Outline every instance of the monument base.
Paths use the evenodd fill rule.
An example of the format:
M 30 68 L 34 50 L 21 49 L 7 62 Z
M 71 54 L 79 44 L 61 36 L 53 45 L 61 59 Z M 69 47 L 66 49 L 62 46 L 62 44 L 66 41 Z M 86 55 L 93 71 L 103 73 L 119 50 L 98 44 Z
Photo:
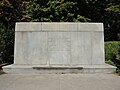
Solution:
M 14 74 L 82 74 L 86 73 L 90 74 L 88 73 L 94 73 L 92 74 L 97 73 L 113 73 L 116 69 L 116 67 L 106 64 L 102 65 L 80 65 L 76 66 L 78 65 L 74 66 L 54 66 L 56 65 L 52 66 L 48 66 L 36 65 L 17 65 L 13 64 L 11 65 L 5 66 L 3 67 L 3 71 L 7 72 L 5 73 Z

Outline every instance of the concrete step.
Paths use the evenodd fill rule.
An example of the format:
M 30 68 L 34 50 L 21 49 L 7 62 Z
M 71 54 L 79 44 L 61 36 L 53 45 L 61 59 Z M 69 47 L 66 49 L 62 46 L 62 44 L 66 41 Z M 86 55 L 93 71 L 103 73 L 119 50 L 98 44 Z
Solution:
M 7 72 L 5 73 L 20 74 L 74 74 L 89 73 L 112 73 L 116 71 L 116 67 L 106 64 L 102 65 L 86 65 L 70 66 L 51 66 L 35 65 L 17 65 L 13 64 L 13 65 L 4 66 L 3 69 L 3 71 Z

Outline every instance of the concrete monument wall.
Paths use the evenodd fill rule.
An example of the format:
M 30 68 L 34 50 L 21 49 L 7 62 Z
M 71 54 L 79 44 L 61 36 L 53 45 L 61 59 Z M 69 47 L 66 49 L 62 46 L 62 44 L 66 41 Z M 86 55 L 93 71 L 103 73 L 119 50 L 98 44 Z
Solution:
M 16 22 L 15 33 L 15 39 L 14 64 L 6 66 L 3 67 L 3 70 L 7 73 L 34 74 L 58 74 L 75 73 L 73 74 L 82 73 L 111 73 L 117 69 L 113 66 L 106 64 L 105 65 L 104 48 L 104 37 L 103 24 L 101 23 L 80 23 L 58 22 L 51 23 L 45 22 L 18 22 L 17 24 Z
M 62 23 L 64 22 L 59 23 L 55 22 L 56 23 L 40 22 L 18 22 L 17 24 L 16 22 L 15 35 L 15 47 L 14 64 L 23 65 L 44 65 L 51 66 L 58 65 L 62 66 L 62 65 L 66 66 L 83 65 L 96 65 L 105 64 L 104 55 L 104 39 L 103 24 L 101 23 L 67 23 L 69 22 Z

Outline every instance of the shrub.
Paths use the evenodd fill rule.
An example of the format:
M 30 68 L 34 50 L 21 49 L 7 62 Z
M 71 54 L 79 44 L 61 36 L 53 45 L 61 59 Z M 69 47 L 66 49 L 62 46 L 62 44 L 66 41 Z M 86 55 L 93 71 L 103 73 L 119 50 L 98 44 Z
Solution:
M 3 63 L 13 63 L 13 57 L 14 51 L 13 53 L 14 49 L 14 30 L 8 26 L 9 27 L 6 27 L 2 24 L 0 22 L 0 64 Z
M 113 65 L 117 67 L 117 70 L 119 73 L 120 69 L 120 41 L 116 42 L 118 41 L 113 41 L 115 42 L 105 42 L 105 59 L 106 63 Z

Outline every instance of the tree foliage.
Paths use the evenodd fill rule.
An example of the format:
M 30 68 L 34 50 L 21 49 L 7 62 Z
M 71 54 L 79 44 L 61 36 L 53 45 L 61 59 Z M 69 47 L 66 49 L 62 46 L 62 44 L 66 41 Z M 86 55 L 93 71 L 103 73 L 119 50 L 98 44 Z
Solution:
M 51 22 L 73 22 L 84 21 L 82 22 L 86 21 L 84 22 L 90 21 L 90 19 L 86 18 L 85 17 L 78 14 L 76 14 L 76 12 L 78 9 L 76 6 L 77 3 L 75 2 L 66 1 L 62 0 L 61 1 L 59 0 L 47 0 L 44 2 L 43 0 L 44 4 L 43 5 L 42 1 L 37 0 L 33 0 L 33 1 L 28 2 L 26 6 L 28 12 L 31 16 L 32 21 Z
M 106 9 L 107 12 L 109 16 L 108 17 L 108 21 L 109 29 L 107 29 L 111 32 L 110 35 L 111 33 L 110 37 L 111 35 L 110 40 L 120 40 L 120 4 L 110 3 Z
M 7 28 L 2 24 L 0 24 L 0 61 L 2 61 L 2 63 L 7 63 L 5 62 L 12 63 L 13 63 L 13 57 L 14 51 L 13 53 L 14 49 L 14 30 L 12 29 L 10 29 L 9 25 Z
M 32 22 L 32 21 L 37 22 L 102 22 L 104 23 L 105 33 L 105 41 L 109 41 L 120 40 L 120 0 L 0 0 L 0 40 L 1 38 L 0 45 L 0 49 L 1 47 L 0 53 L 4 53 L 2 55 L 2 59 L 3 57 L 4 61 L 9 60 L 8 58 L 9 58 L 13 55 L 14 35 L 15 22 L 27 21 Z

